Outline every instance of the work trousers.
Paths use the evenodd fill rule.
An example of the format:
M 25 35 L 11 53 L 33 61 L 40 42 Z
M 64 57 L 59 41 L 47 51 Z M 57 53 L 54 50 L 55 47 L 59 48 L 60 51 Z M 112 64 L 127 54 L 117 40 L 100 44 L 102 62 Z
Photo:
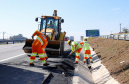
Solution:
M 78 63 L 80 55 L 81 49 L 83 48 L 81 48 L 77 49 L 77 51 L 75 53 L 75 58 L 76 56 L 75 61 L 77 63 Z
M 32 53 L 30 59 L 30 64 L 33 64 L 36 56 L 38 54 L 39 57 L 42 63 L 42 64 L 46 64 L 46 62 L 45 58 L 48 58 L 46 53 L 45 50 L 46 49 L 43 49 L 39 46 L 32 45 Z
M 89 57 L 90 61 L 92 61 L 91 51 L 89 50 L 85 50 L 84 54 L 84 58 L 83 62 L 85 63 L 87 58 Z

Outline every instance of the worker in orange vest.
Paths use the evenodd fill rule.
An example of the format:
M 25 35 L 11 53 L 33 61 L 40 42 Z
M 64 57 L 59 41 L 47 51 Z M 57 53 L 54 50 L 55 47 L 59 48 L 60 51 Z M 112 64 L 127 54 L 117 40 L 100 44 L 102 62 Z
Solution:
M 89 58 L 91 63 L 93 63 L 92 56 L 91 55 L 91 51 L 89 45 L 88 41 L 87 43 L 87 38 L 85 38 L 83 42 L 80 42 L 80 43 L 84 48 L 84 58 L 83 62 L 85 63 L 87 59 L 88 56 Z
M 47 40 L 49 40 L 49 38 L 50 37 L 46 36 L 37 30 L 37 31 L 34 32 L 32 36 L 32 39 L 34 39 L 34 36 L 37 35 L 36 41 L 35 39 L 32 45 L 32 53 L 30 59 L 30 64 L 29 62 L 30 66 L 34 66 L 34 61 L 37 54 L 38 54 L 41 61 L 44 66 L 50 65 L 48 63 L 47 65 L 46 59 L 48 58 L 46 53 L 45 50 L 45 49 L 47 45 Z

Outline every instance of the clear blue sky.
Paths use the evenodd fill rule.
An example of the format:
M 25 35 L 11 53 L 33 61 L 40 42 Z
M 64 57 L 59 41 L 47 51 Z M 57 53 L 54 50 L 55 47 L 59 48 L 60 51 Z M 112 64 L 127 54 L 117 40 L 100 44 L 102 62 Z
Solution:
M 120 27 L 119 24 L 122 23 L 122 28 L 125 27 L 129 28 L 129 0 L 0 0 L 0 32 L 6 31 L 5 32 L 5 38 L 9 37 L 10 35 L 14 35 L 23 34 L 24 37 L 26 37 L 30 38 L 34 31 L 38 29 L 38 23 L 34 21 L 36 17 L 40 17 L 42 15 L 51 15 L 53 14 L 53 10 L 57 9 L 58 16 L 60 16 L 64 19 L 64 23 L 62 25 L 62 31 L 66 31 L 67 32 L 66 36 L 71 36 L 71 35 L 75 37 L 75 40 L 80 40 L 80 36 L 85 36 L 85 30 L 90 29 L 100 29 L 100 34 L 103 35 L 110 34 L 112 30 L 112 33 L 117 33 L 120 31 Z M 2 33 L 0 33 L 0 39 L 2 39 Z

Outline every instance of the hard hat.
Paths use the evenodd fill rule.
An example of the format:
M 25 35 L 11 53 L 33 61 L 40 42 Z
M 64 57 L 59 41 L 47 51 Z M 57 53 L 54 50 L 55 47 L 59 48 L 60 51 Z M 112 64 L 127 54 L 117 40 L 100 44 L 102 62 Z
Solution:
M 68 40 L 67 43 L 70 44 L 71 40 Z
M 87 41 L 87 38 L 85 38 L 84 41 Z

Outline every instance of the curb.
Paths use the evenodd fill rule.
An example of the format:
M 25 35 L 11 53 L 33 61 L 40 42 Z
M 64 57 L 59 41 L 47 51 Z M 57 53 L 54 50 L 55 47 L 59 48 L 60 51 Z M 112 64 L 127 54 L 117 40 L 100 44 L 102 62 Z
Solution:
M 48 77 L 46 77 L 46 79 L 41 83 L 44 84 L 48 84 L 50 81 L 54 76 L 53 77 L 52 73 L 49 73 Z

